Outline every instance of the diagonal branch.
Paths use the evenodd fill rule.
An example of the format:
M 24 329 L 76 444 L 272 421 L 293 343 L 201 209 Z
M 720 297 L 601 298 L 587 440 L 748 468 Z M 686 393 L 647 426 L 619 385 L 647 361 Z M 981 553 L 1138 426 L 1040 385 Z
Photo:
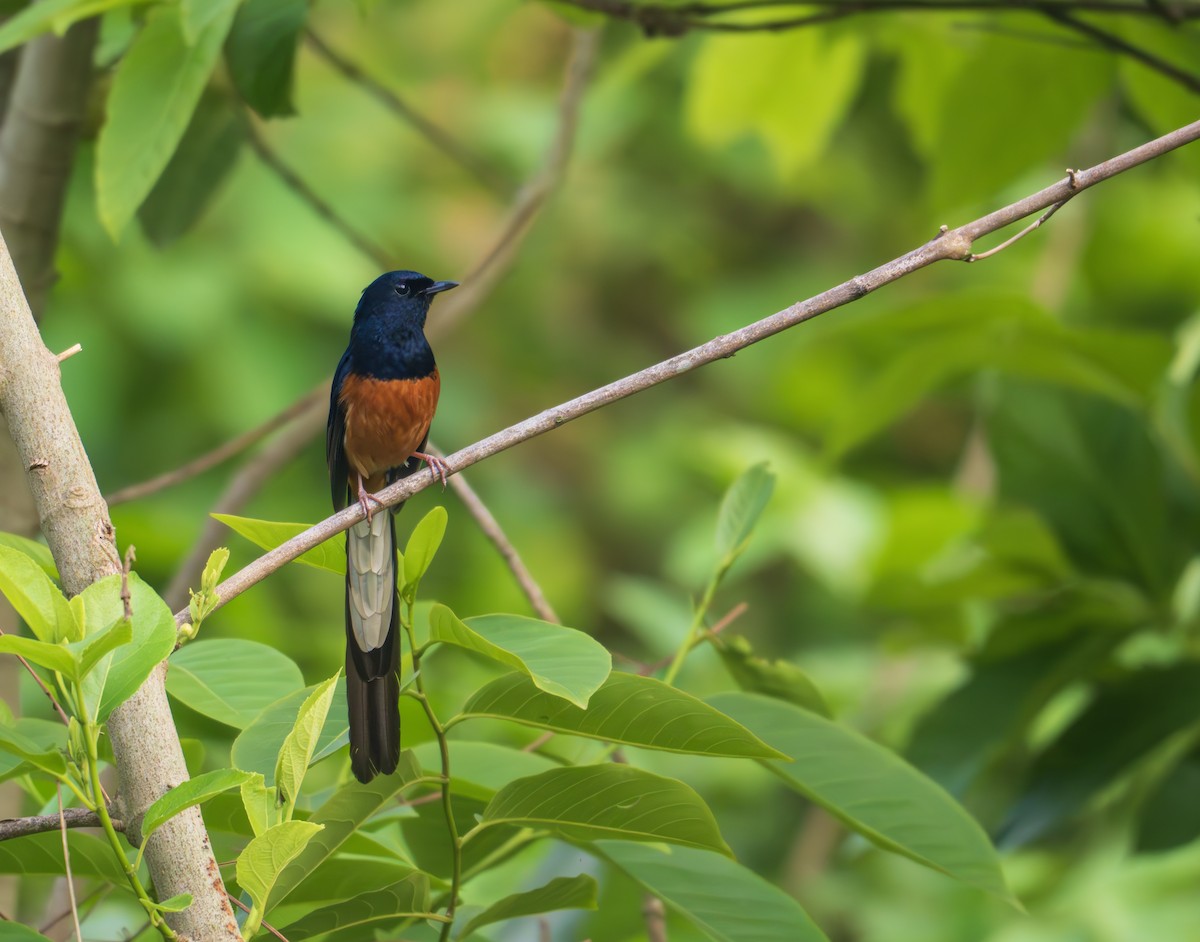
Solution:
M 875 290 L 941 260 L 970 260 L 974 243 L 980 238 L 1063 201 L 1110 178 L 1200 138 L 1200 120 L 1085 170 L 1072 171 L 1066 178 L 1027 197 L 955 229 L 943 228 L 933 240 L 891 261 L 756 322 L 545 411 L 449 455 L 444 462 L 452 475 L 482 460 L 575 419 L 719 359 L 726 358 L 751 345 L 833 309 L 858 300 Z M 216 587 L 217 602 L 221 606 L 311 548 L 364 518 L 360 505 L 353 504 L 258 558 Z M 396 482 L 375 495 L 383 507 L 400 503 L 439 479 L 433 472 L 421 472 Z M 177 624 L 186 625 L 189 614 L 186 608 L 176 614 Z

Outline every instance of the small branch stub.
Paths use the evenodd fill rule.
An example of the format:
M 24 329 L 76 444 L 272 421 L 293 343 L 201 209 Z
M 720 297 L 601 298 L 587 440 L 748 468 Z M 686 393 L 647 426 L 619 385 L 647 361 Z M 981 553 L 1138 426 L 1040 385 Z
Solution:
M 60 363 L 82 351 L 82 346 L 80 343 L 76 343 L 67 349 L 56 355 L 56 358 Z

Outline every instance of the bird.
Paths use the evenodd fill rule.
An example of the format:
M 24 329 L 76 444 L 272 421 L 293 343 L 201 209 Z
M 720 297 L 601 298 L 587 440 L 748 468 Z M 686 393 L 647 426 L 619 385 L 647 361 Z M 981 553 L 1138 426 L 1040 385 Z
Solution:
M 364 289 L 354 314 L 348 345 L 332 380 L 326 439 L 326 453 L 334 510 L 340 510 L 357 500 L 366 517 L 346 530 L 346 583 L 345 588 L 346 674 L 351 770 L 361 783 L 396 770 L 400 754 L 399 677 L 400 638 L 394 515 L 403 504 L 383 512 L 373 494 L 392 482 L 416 472 L 424 461 L 446 483 L 445 463 L 425 450 L 440 391 L 440 374 L 423 328 L 434 296 L 458 286 L 454 281 L 435 281 L 415 271 L 401 270 L 383 273 Z

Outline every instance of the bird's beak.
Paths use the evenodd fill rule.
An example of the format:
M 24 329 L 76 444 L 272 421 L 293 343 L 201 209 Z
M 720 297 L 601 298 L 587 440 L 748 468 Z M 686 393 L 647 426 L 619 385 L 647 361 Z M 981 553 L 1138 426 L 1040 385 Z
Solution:
M 438 281 L 427 288 L 422 294 L 429 296 L 449 290 L 458 286 L 458 283 L 451 281 Z

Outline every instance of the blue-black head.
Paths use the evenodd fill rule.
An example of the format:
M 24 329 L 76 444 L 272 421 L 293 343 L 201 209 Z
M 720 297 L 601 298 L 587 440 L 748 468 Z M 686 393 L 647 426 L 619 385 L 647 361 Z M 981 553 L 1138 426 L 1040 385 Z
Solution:
M 403 270 L 388 272 L 382 275 L 365 288 L 355 312 L 355 323 L 369 319 L 380 318 L 423 328 L 432 299 L 437 294 L 458 286 L 454 281 L 435 281 L 420 273 Z

